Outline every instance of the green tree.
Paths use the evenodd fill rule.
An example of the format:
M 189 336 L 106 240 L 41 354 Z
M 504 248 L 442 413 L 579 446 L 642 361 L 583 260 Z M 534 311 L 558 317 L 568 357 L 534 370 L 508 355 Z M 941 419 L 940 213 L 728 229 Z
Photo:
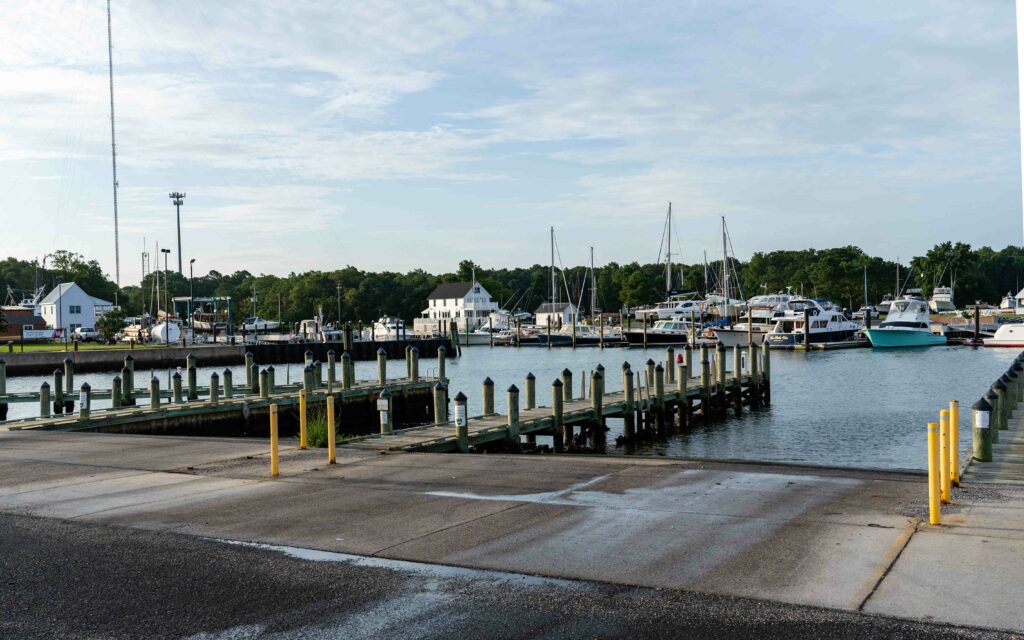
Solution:
M 124 328 L 125 324 L 126 315 L 121 309 L 113 309 L 103 314 L 96 322 L 96 329 L 100 333 L 107 344 L 113 344 L 115 340 L 115 335 Z

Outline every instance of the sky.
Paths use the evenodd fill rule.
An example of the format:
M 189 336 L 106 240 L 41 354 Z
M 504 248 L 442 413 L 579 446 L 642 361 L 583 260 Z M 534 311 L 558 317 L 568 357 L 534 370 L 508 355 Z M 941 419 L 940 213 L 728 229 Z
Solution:
M 668 201 L 673 203 L 678 257 L 688 264 L 721 254 L 721 215 L 727 219 L 735 255 L 744 260 L 757 251 L 858 245 L 873 255 L 908 258 L 946 239 L 999 248 L 1022 241 L 1020 144 L 1014 4 L 1011 0 L 836 0 L 687 0 L 636 2 L 525 0 L 319 2 L 163 0 L 112 0 L 121 285 L 138 283 L 143 249 L 169 248 L 172 268 L 178 255 L 171 191 L 187 192 L 181 222 L 183 262 L 195 257 L 197 271 L 277 273 L 355 266 L 367 270 L 451 272 L 465 258 L 489 268 L 549 262 L 548 227 L 554 224 L 563 263 L 584 264 L 591 246 L 597 263 L 656 260 Z M 106 6 L 102 0 L 6 2 L 0 28 L 0 255 L 34 259 L 62 248 L 82 253 L 115 275 Z

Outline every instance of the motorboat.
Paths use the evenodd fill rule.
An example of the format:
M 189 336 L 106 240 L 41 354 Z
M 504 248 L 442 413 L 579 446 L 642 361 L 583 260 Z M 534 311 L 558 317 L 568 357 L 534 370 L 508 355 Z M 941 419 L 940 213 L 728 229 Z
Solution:
M 889 312 L 893 299 L 892 294 L 885 294 L 881 302 L 875 306 L 876 311 L 880 314 L 885 314 Z
M 795 298 L 790 300 L 784 313 L 775 319 L 775 324 L 764 338 L 771 348 L 791 348 L 803 343 L 806 336 L 814 344 L 843 342 L 852 339 L 861 328 L 859 323 L 849 320 L 831 301 L 813 298 Z M 805 311 L 808 322 L 810 326 L 805 325 Z
M 648 346 L 685 345 L 689 343 L 689 335 L 692 327 L 689 322 L 679 319 L 672 320 L 660 320 L 655 322 L 653 326 L 646 331 L 633 329 L 621 333 L 630 347 L 644 346 L 645 342 Z
M 279 329 L 281 323 L 277 321 L 266 320 L 258 316 L 252 316 L 244 319 L 241 326 L 244 331 L 249 332 L 274 331 Z
M 373 341 L 377 342 L 398 340 L 404 338 L 406 334 L 406 330 L 404 322 L 401 318 L 394 316 L 383 316 L 373 323 L 371 336 Z
M 790 300 L 794 299 L 793 295 L 785 293 L 757 295 L 746 302 L 746 314 L 739 318 L 737 322 L 727 327 L 714 327 L 710 330 L 727 349 L 735 346 L 749 346 L 751 338 L 756 345 L 762 344 L 765 336 L 774 325 L 777 318 L 783 316 Z
M 543 330 L 536 334 L 536 338 L 541 346 L 567 346 L 584 346 L 616 346 L 623 342 L 622 333 L 618 327 L 604 327 L 602 336 L 602 328 L 583 324 L 577 324 L 574 331 L 572 325 L 567 326 L 549 334 Z
M 1000 326 L 996 331 L 993 337 L 985 339 L 982 344 L 987 347 L 1013 347 L 1020 348 L 1024 347 L 1024 324 L 1018 323 L 1008 323 Z
M 691 313 L 699 317 L 702 312 L 701 300 L 697 296 L 696 292 L 670 295 L 666 301 L 635 310 L 634 317 L 640 320 L 666 320 L 684 317 L 689 317 Z
M 956 308 L 953 298 L 953 287 L 935 287 L 932 295 L 929 299 L 929 305 L 932 311 L 936 313 L 955 312 Z
M 881 322 L 877 328 L 863 329 L 873 347 L 888 348 L 912 347 L 942 345 L 947 343 L 946 335 L 936 335 L 931 329 L 929 306 L 921 297 L 915 297 L 912 292 L 900 299 L 893 302 L 890 311 L 885 320 Z

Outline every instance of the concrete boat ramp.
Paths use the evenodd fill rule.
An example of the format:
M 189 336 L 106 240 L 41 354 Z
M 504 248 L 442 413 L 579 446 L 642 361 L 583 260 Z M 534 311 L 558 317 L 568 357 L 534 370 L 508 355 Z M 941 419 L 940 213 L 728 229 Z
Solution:
M 324 450 L 301 451 L 286 443 L 281 452 L 281 477 L 270 479 L 266 440 L 228 439 L 32 431 L 0 431 L 0 512 L 235 541 L 596 582 L 735 596 L 1017 632 L 1024 628 L 1024 487 L 999 484 L 960 487 L 940 526 L 927 526 L 927 485 L 923 475 L 768 465 L 589 456 L 390 453 L 358 448 L 339 448 L 337 465 L 327 465 Z

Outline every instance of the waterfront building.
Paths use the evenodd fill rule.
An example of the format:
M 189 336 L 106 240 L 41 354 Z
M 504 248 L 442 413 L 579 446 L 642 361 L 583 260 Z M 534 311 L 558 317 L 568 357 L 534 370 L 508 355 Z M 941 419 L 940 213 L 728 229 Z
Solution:
M 493 301 L 491 294 L 477 281 L 445 283 L 438 285 L 428 297 L 428 305 L 414 321 L 414 333 L 418 335 L 432 335 L 437 333 L 439 325 L 445 331 L 451 321 L 455 322 L 460 333 L 473 330 L 486 325 L 490 315 L 499 310 L 499 305 Z
M 551 326 L 556 328 L 565 325 L 571 325 L 578 313 L 577 307 L 571 303 L 563 302 L 557 303 L 543 303 L 535 312 L 535 322 L 537 326 L 546 327 L 550 321 Z
M 97 318 L 113 308 L 113 303 L 91 296 L 75 283 L 70 283 L 61 283 L 42 299 L 39 304 L 40 315 L 45 321 L 48 327 L 55 329 L 63 329 L 63 335 L 69 334 L 79 327 L 95 327 Z

